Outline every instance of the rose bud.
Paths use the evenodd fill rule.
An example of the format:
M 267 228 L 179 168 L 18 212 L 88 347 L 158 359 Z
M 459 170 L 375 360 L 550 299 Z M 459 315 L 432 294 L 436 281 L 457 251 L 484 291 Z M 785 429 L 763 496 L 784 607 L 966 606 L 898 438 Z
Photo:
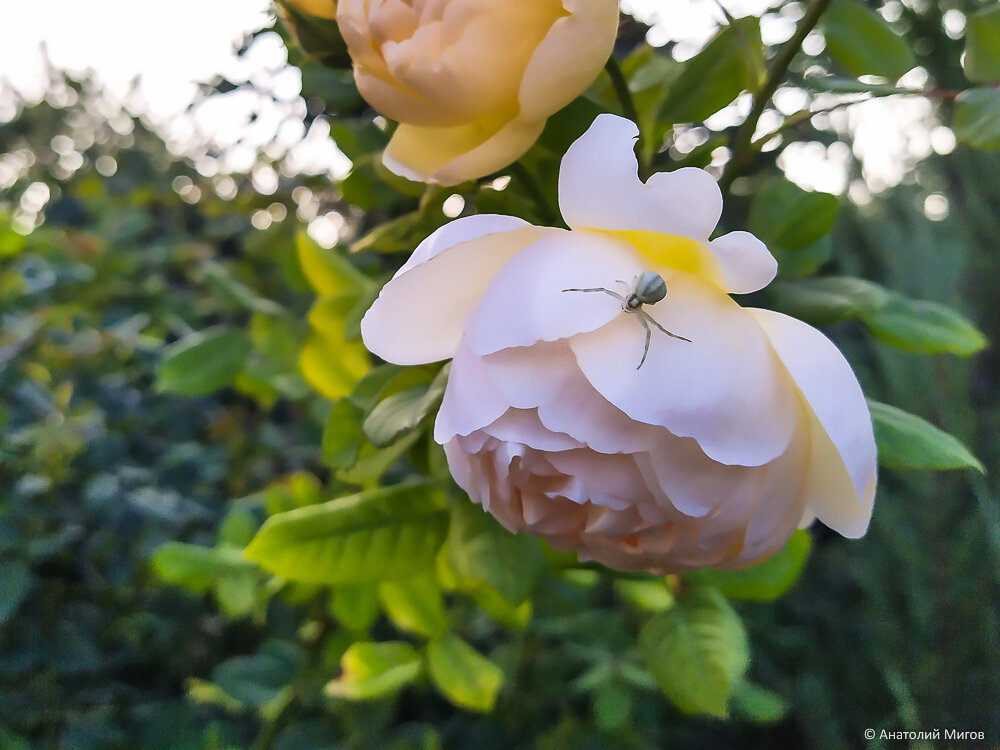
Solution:
M 511 531 L 527 531 L 560 548 L 619 569 L 668 573 L 708 566 L 736 568 L 761 562 L 782 548 L 795 529 L 817 519 L 848 538 L 864 535 L 871 517 L 876 481 L 876 451 L 870 413 L 851 367 L 829 338 L 801 321 L 769 310 L 740 307 L 729 295 L 760 290 L 776 276 L 776 262 L 765 246 L 750 233 L 737 231 L 709 240 L 722 212 L 722 196 L 715 180 L 705 171 L 687 167 L 639 181 L 633 148 L 638 129 L 628 120 L 603 114 L 563 157 L 559 181 L 559 208 L 571 231 L 533 226 L 511 216 L 477 215 L 450 222 L 426 239 L 383 290 L 361 323 L 367 348 L 387 361 L 408 365 L 454 358 L 435 430 L 457 483 Z
M 400 123 L 383 155 L 387 168 L 409 179 L 452 185 L 489 174 L 517 160 L 539 137 L 547 118 L 576 98 L 595 79 L 611 53 L 619 19 L 617 0 L 411 0 L 340 0 L 336 16 L 353 61 L 359 93 L 379 112 Z

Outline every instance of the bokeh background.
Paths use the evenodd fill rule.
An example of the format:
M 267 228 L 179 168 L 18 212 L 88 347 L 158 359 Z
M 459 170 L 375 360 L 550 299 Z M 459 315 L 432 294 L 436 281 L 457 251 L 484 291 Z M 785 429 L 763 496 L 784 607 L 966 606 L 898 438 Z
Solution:
M 917 356 L 871 340 L 855 320 L 827 328 L 848 355 L 870 396 L 917 414 L 964 440 L 988 472 L 883 471 L 871 532 L 858 542 L 813 529 L 814 551 L 796 587 L 774 603 L 736 603 L 751 635 L 754 681 L 768 689 L 728 721 L 691 718 L 670 707 L 642 674 L 627 673 L 631 615 L 598 578 L 544 576 L 527 628 L 516 611 L 492 614 L 516 629 L 516 645 L 473 606 L 452 613 L 476 639 L 510 655 L 506 687 L 491 715 L 462 712 L 427 690 L 364 704 L 312 702 L 310 688 L 338 673 L 337 629 L 312 650 L 289 646 L 323 618 L 308 587 L 274 598 L 267 581 L 229 557 L 204 563 L 225 568 L 214 580 L 157 569 L 156 552 L 172 541 L 239 550 L 253 532 L 260 508 L 314 492 L 332 469 L 324 449 L 329 363 L 303 354 L 312 334 L 305 322 L 318 290 L 308 270 L 310 249 L 349 245 L 417 199 L 366 162 L 371 133 L 330 112 L 371 117 L 348 79 L 291 53 L 265 2 L 47 2 L 5 5 L 0 38 L 0 627 L 0 748 L 448 748 L 861 747 L 864 730 L 915 731 L 950 728 L 985 732 L 983 747 L 1000 747 L 1000 516 L 1000 362 L 995 345 L 973 357 Z M 827 272 L 864 277 L 911 297 L 942 302 L 964 312 L 994 343 L 1000 338 L 1000 157 L 955 146 L 948 98 L 894 95 L 812 117 L 792 142 L 764 158 L 799 186 L 842 196 Z M 968 1 L 892 0 L 876 8 L 910 42 L 919 62 L 900 85 L 948 90 L 967 86 L 959 62 Z M 701 49 L 723 20 L 714 2 L 633 2 L 627 33 L 681 62 Z M 215 350 L 203 382 L 164 385 L 160 365 L 170 344 L 205 329 L 246 332 Z M 747 114 L 743 97 L 699 126 L 677 126 L 666 136 L 672 158 L 683 161 Z M 786 40 L 802 10 L 797 2 L 727 4 L 734 15 L 760 14 L 765 45 Z M 778 92 L 766 131 L 807 102 L 807 92 L 791 83 Z M 476 196 L 441 195 L 436 222 L 488 204 L 481 190 Z M 400 259 L 362 255 L 358 265 L 375 277 Z M 822 65 L 823 34 L 807 39 L 805 65 Z M 737 201 L 728 220 L 738 225 L 747 208 Z M 293 711 L 281 696 L 290 684 L 296 693 Z

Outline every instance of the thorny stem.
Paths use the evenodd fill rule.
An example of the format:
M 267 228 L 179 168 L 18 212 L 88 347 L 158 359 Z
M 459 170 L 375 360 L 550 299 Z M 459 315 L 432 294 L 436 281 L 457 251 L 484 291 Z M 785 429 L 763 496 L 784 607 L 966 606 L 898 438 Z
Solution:
M 639 131 L 637 150 L 640 176 L 645 176 L 645 147 L 639 115 L 626 78 L 618 62 L 612 55 L 605 64 L 605 69 L 609 76 L 624 115 L 635 123 Z
M 733 155 L 726 167 L 720 180 L 720 187 L 726 193 L 733 181 L 746 166 L 754 154 L 753 137 L 757 124 L 767 104 L 785 77 L 793 60 L 798 53 L 805 38 L 816 26 L 820 18 L 830 4 L 832 0 L 812 0 L 790 40 L 782 47 L 770 69 L 763 85 L 754 95 L 754 104 L 747 118 L 737 131 L 732 150 Z
M 522 185 L 533 201 L 546 223 L 554 226 L 560 224 L 560 218 L 558 213 L 549 201 L 536 177 L 520 160 L 510 165 L 510 170 L 513 177 L 520 181 Z

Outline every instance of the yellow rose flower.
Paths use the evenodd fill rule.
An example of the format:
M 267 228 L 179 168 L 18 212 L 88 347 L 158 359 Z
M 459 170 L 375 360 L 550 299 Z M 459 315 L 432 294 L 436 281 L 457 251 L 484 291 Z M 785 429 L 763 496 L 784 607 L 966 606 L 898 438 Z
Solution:
M 611 53 L 618 26 L 618 0 L 341 0 L 336 17 L 352 58 L 359 92 L 375 109 L 400 123 L 384 155 L 385 166 L 407 178 L 449 185 L 483 176 L 514 162 L 532 145 L 542 131 L 547 118 L 573 100 L 593 81 Z
M 322 18 L 334 19 L 337 11 L 337 5 L 335 0 L 283 0 L 285 4 L 310 15 Z

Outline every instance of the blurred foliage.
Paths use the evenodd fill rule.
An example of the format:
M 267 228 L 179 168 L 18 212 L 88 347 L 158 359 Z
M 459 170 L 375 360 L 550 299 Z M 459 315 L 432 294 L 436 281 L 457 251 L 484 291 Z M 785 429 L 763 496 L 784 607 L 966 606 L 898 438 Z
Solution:
M 745 572 L 697 571 L 683 577 L 617 574 L 506 531 L 458 492 L 429 430 L 448 372 L 439 366 L 405 368 L 374 362 L 359 341 L 360 316 L 407 252 L 458 208 L 553 223 L 558 158 L 598 113 L 622 107 L 609 77 L 551 119 L 537 145 L 511 171 L 446 190 L 409 183 L 380 166 L 388 128 L 359 99 L 328 23 L 321 34 L 286 36 L 312 114 L 322 112 L 353 170 L 333 187 L 318 178 L 282 176 L 273 195 L 201 176 L 134 117 L 99 117 L 87 85 L 66 82 L 69 103 L 28 105 L 0 129 L 0 165 L 16 171 L 0 200 L 0 744 L 17 748 L 455 748 L 854 747 L 869 727 L 908 732 L 950 727 L 1000 737 L 995 697 L 1000 691 L 1000 503 L 988 478 L 1000 471 L 1000 358 L 985 342 L 1000 339 L 996 237 L 1000 236 L 1000 158 L 963 149 L 922 161 L 911 181 L 859 207 L 788 183 L 765 142 L 836 139 L 800 111 L 763 139 L 739 127 L 712 133 L 694 149 L 680 150 L 682 135 L 745 90 L 760 91 L 781 63 L 791 83 L 855 99 L 895 94 L 894 82 L 841 76 L 899 76 L 917 59 L 944 95 L 940 107 L 968 146 L 994 148 L 999 117 L 989 84 L 997 77 L 997 8 L 969 15 L 969 38 L 955 41 L 942 32 L 943 6 L 905 7 L 894 24 L 857 0 L 836 0 L 821 23 L 827 51 L 788 60 L 761 42 L 758 18 L 739 19 L 684 65 L 640 42 L 643 29 L 626 18 L 617 52 L 643 133 L 639 154 L 645 170 L 708 165 L 717 146 L 730 145 L 726 228 L 750 227 L 774 248 L 782 279 L 750 300 L 822 325 L 848 355 L 873 402 L 883 467 L 872 531 L 861 541 L 844 540 L 820 528 L 798 533 L 779 556 Z M 341 244 L 326 250 L 297 225 L 305 202 L 340 214 Z M 931 222 L 922 209 L 929 192 L 949 196 L 949 216 Z M 965 472 L 915 473 L 914 468 L 972 468 Z

